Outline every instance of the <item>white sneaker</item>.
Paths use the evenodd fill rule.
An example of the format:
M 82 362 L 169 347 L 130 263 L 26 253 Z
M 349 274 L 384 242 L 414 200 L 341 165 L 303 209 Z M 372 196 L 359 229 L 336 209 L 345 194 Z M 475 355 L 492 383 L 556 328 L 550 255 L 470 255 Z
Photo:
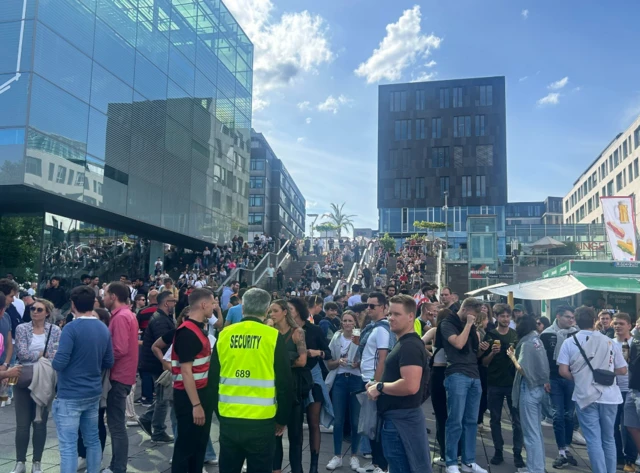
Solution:
M 320 432 L 323 433 L 333 433 L 333 426 L 332 426 L 328 428 L 324 427 L 325 426 L 320 425 Z
M 586 445 L 586 441 L 582 435 L 579 431 L 575 431 L 573 432 L 572 441 L 573 443 L 584 446 Z
M 640 454 L 639 454 L 636 460 L 635 464 L 638 466 L 640 466 Z
M 351 470 L 356 471 L 360 468 L 359 460 L 357 457 L 353 456 L 352 456 L 350 460 L 350 466 Z
M 461 471 L 465 473 L 489 473 L 484 469 L 475 463 L 473 463 L 469 465 L 462 463 L 461 467 Z
M 78 457 L 78 466 L 77 471 L 85 470 L 87 466 L 86 458 Z
M 460 473 L 460 470 L 458 466 L 456 465 L 452 465 L 447 467 L 446 468 L 446 473 Z
M 6 406 L 6 401 L 2 401 L 0 404 L 0 407 L 3 408 Z
M 359 467 L 356 471 L 358 472 L 356 473 L 368 473 L 373 472 L 376 467 L 371 463 L 367 463 L 369 464 L 365 464 L 363 467 Z
M 26 466 L 24 462 L 17 462 L 15 467 L 13 471 L 10 473 L 26 473 Z
M 441 466 L 445 466 L 446 468 L 446 463 L 445 459 L 439 456 L 433 458 L 432 463 Z
M 552 420 L 546 419 L 544 419 L 541 423 L 542 426 L 549 427 L 553 427 L 553 425 Z
M 102 470 L 101 473 L 113 473 L 111 469 L 110 471 L 110 468 L 106 468 Z
M 362 457 L 366 459 L 372 459 L 372 454 L 370 453 L 365 453 L 361 455 L 363 456 Z
M 388 473 L 386 472 L 380 468 L 379 467 L 375 467 L 373 471 L 373 473 Z
M 484 429 L 484 425 L 483 423 L 479 423 L 478 425 L 477 423 L 477 431 L 480 432 L 484 432 L 485 428 Z
M 334 456 L 328 463 L 326 466 L 327 471 L 328 470 L 334 470 L 339 467 L 342 467 L 342 458 L 339 456 Z
M 242 468 L 242 473 L 246 473 L 247 471 L 247 465 L 246 461 L 245 461 Z
M 12 403 L 12 397 L 9 397 L 6 401 L 6 406 L 10 406 Z
M 31 473 L 42 473 L 41 462 L 34 462 L 33 461 Z

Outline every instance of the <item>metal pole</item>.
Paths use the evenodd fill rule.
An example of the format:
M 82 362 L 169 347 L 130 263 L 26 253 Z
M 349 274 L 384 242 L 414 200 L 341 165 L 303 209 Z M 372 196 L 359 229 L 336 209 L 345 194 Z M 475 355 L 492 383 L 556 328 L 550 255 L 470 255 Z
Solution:
M 445 213 L 445 256 L 444 260 L 445 274 L 445 284 L 448 284 L 447 274 L 446 267 L 446 257 L 448 253 L 448 191 L 444 192 L 445 203 L 443 209 Z

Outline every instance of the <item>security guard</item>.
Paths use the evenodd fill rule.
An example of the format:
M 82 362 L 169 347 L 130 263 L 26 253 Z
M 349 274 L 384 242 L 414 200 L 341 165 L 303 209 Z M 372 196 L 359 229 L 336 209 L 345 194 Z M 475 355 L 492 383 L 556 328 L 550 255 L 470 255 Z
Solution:
M 271 473 L 275 446 L 275 436 L 282 434 L 288 422 L 292 404 L 293 381 L 288 353 L 283 340 L 276 329 L 263 324 L 271 301 L 270 293 L 258 288 L 247 290 L 242 299 L 243 320 L 227 327 L 221 332 L 212 354 L 209 381 L 210 393 L 214 409 L 220 421 L 220 457 L 219 472 L 224 473 L 240 473 L 246 458 L 248 473 Z

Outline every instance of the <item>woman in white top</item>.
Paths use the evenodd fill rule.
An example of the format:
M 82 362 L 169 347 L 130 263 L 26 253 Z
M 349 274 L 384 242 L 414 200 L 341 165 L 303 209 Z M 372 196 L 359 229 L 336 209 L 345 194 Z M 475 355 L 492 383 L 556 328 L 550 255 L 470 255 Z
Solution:
M 446 467 L 445 458 L 445 428 L 447 417 L 447 410 L 446 393 L 444 385 L 445 373 L 447 362 L 446 355 L 442 345 L 442 337 L 438 330 L 440 323 L 452 312 L 448 309 L 444 309 L 439 311 L 436 317 L 435 326 L 426 332 L 422 339 L 426 345 L 433 343 L 432 351 L 433 355 L 430 382 L 430 389 L 433 406 L 438 406 L 434 409 L 436 418 L 436 438 L 440 452 L 440 456 L 434 458 L 433 463 Z
M 360 436 L 357 429 L 360 410 L 360 404 L 354 394 L 364 390 L 364 384 L 359 367 L 359 362 L 354 362 L 358 347 L 353 341 L 353 330 L 359 328 L 355 314 L 351 311 L 344 311 L 342 318 L 342 329 L 335 333 L 329 345 L 332 355 L 332 359 L 325 362 L 330 371 L 325 381 L 327 387 L 330 391 L 334 412 L 334 427 L 333 431 L 334 449 L 334 456 L 327 465 L 327 470 L 334 470 L 342 466 L 342 446 L 344 425 L 347 406 L 349 406 L 351 431 L 351 452 L 350 469 L 355 470 L 360 467 L 358 458 L 356 454 L 360 441 Z

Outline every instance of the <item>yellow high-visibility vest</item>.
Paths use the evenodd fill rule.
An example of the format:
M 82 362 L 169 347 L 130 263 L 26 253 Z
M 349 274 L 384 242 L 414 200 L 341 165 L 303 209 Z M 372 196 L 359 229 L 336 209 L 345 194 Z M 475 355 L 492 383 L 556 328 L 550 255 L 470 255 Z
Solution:
M 276 400 L 274 361 L 278 330 L 258 322 L 244 320 L 226 327 L 220 334 L 216 346 L 220 362 L 220 374 L 218 408 L 220 416 L 228 418 L 249 419 L 269 419 L 275 417 L 277 409 Z
M 423 334 L 422 331 L 422 326 L 419 318 L 416 318 L 414 324 L 414 329 L 417 334 L 418 334 L 421 338 Z

